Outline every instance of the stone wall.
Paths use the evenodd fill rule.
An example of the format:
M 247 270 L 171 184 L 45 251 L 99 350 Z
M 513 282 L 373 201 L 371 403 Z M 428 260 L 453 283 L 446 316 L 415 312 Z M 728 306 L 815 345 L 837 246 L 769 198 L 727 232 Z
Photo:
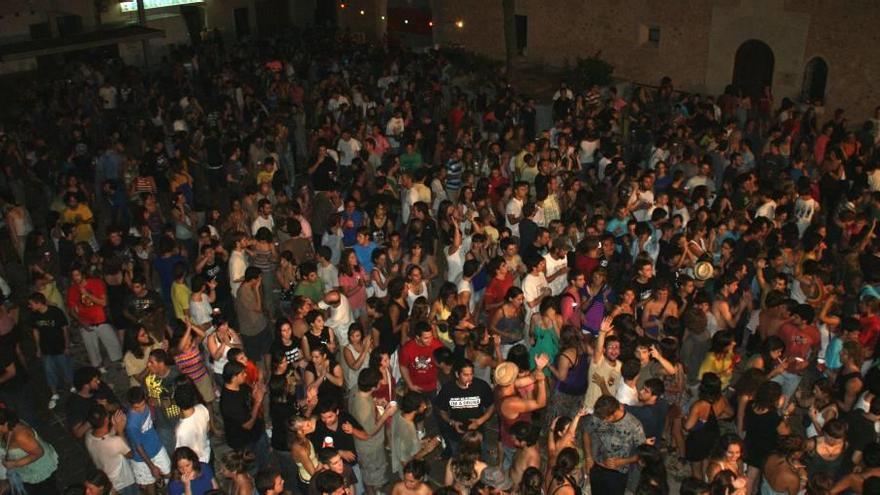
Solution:
M 773 91 L 776 98 L 800 96 L 807 62 L 816 57 L 823 57 L 829 69 L 826 93 L 826 108 L 844 107 L 851 121 L 860 121 L 871 115 L 876 104 L 880 104 L 880 70 L 874 52 L 877 36 L 876 20 L 880 17 L 880 2 L 868 0 L 669 0 L 662 2 L 653 0 L 516 0 L 516 13 L 528 18 L 528 45 L 526 54 L 518 58 L 529 64 L 557 66 L 572 64 L 580 57 L 598 54 L 615 66 L 615 76 L 639 83 L 656 84 L 663 75 L 672 77 L 678 90 L 719 94 L 732 80 L 736 50 L 747 40 L 756 39 L 768 44 L 774 55 Z M 449 25 L 459 18 L 465 21 L 464 29 L 434 29 L 434 43 L 463 45 L 467 49 L 501 59 L 505 56 L 501 0 L 435 0 L 432 4 L 435 23 Z M 652 41 L 650 34 L 659 34 L 659 41 Z

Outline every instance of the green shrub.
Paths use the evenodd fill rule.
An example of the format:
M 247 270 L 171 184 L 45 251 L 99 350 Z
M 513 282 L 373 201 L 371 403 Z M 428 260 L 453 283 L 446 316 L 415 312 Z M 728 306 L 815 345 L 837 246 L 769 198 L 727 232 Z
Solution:
M 585 58 L 578 57 L 575 67 L 569 69 L 569 73 L 566 78 L 572 87 L 580 89 L 586 89 L 593 85 L 606 86 L 612 83 L 612 77 L 614 66 L 606 60 L 600 58 L 601 52 L 597 52 L 596 54 Z

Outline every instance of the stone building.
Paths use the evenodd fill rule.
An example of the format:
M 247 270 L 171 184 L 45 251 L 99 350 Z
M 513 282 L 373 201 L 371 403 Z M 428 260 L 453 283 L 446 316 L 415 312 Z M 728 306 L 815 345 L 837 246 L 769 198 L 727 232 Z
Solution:
M 145 54 L 156 62 L 172 45 L 187 44 L 205 28 L 218 31 L 227 39 L 270 34 L 291 26 L 304 26 L 314 23 L 318 0 L 144 0 L 146 23 L 138 26 L 137 0 L 0 0 L 0 74 L 47 68 L 67 59 L 97 50 L 113 52 L 130 64 L 143 65 Z
M 730 84 L 749 93 L 759 93 L 763 86 L 770 86 L 777 103 L 782 97 L 824 99 L 826 109 L 845 108 L 850 121 L 860 121 L 872 115 L 876 104 L 880 104 L 880 65 L 873 50 L 878 36 L 877 21 L 880 17 L 880 2 L 873 0 L 450 0 L 432 0 L 430 5 L 433 22 L 433 42 L 440 45 L 456 45 L 503 60 L 506 54 L 503 3 L 512 6 L 513 18 L 507 17 L 514 35 L 509 37 L 516 60 L 535 65 L 560 66 L 574 63 L 577 58 L 597 54 L 614 65 L 616 77 L 634 82 L 655 85 L 664 75 L 672 78 L 677 89 L 718 95 Z

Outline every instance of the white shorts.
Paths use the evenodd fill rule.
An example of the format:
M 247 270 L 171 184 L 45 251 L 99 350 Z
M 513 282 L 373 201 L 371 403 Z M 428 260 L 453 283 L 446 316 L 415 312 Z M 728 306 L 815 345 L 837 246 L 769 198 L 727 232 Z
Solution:
M 144 486 L 153 484 L 156 480 L 146 462 L 132 461 L 131 464 L 133 469 L 135 480 L 138 485 Z M 166 476 L 170 474 L 171 461 L 164 447 L 150 460 L 160 470 L 162 474 Z

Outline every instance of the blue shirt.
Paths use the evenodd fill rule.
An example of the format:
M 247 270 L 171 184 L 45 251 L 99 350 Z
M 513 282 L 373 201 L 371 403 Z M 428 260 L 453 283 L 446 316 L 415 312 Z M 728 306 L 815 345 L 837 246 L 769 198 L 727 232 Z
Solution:
M 141 446 L 147 455 L 152 459 L 163 448 L 158 434 L 153 426 L 153 422 L 149 408 L 145 408 L 143 412 L 138 412 L 133 410 L 129 410 L 127 416 L 127 422 L 125 428 L 125 434 L 131 445 L 132 449 L 133 460 L 140 462 L 146 462 L 140 455 L 136 447 Z
M 629 217 L 622 220 L 617 217 L 615 217 L 607 221 L 605 231 L 613 235 L 618 238 L 626 234 L 628 230 Z
M 838 337 L 833 337 L 826 349 L 825 358 L 827 370 L 837 370 L 842 367 L 842 363 L 840 359 L 840 355 L 843 343 L 842 339 Z
M 365 246 L 358 243 L 353 247 L 359 263 L 364 269 L 366 273 L 370 276 L 373 268 L 372 255 L 374 251 L 377 247 L 375 243 L 371 241 Z
M 654 405 L 625 406 L 626 412 L 631 414 L 637 418 L 643 426 L 645 437 L 650 438 L 661 439 L 663 434 L 666 419 L 668 412 L 669 406 L 667 402 L 662 399 L 657 401 Z
M 343 243 L 346 248 L 355 244 L 357 231 L 360 227 L 364 225 L 364 213 L 358 210 L 353 211 L 350 215 L 347 211 L 342 213 L 343 222 L 351 220 L 353 224 L 351 228 L 343 226 Z
M 154 266 L 159 276 L 161 285 L 162 294 L 166 301 L 171 301 L 171 289 L 174 279 L 173 269 L 176 263 L 181 262 L 188 265 L 187 259 L 179 255 L 173 255 L 168 257 L 157 257 L 154 261 Z
M 214 475 L 210 465 L 201 462 L 201 471 L 199 476 L 190 482 L 190 488 L 192 495 L 203 495 L 213 489 L 213 482 Z M 168 495 L 184 495 L 185 491 L 183 482 L 172 479 L 169 483 L 167 489 Z

